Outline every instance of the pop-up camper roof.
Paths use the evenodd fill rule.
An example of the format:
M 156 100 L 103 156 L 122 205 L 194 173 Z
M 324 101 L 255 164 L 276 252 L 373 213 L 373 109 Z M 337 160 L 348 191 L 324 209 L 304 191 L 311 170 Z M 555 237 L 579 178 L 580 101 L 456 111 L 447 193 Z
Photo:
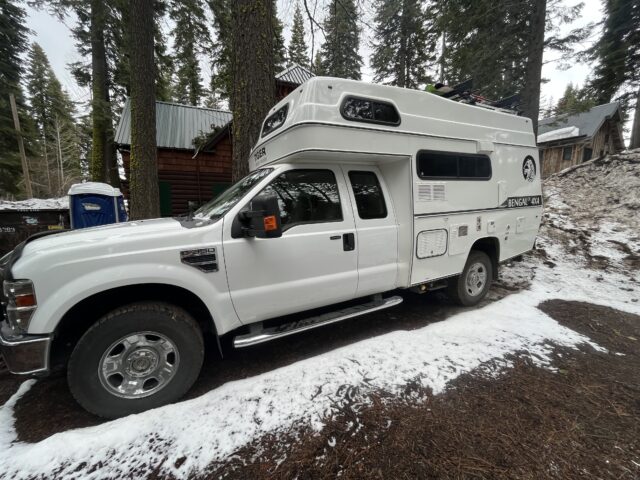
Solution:
M 414 136 L 463 140 L 482 143 L 478 150 L 491 149 L 491 143 L 530 147 L 536 146 L 531 120 L 485 106 L 463 104 L 427 92 L 327 77 L 315 77 L 306 82 L 271 109 L 250 159 L 251 169 L 284 159 L 301 150 L 312 151 L 344 151 L 381 154 L 414 154 L 415 152 L 402 152 L 401 137 Z M 297 135 L 289 135 L 293 130 L 298 130 Z

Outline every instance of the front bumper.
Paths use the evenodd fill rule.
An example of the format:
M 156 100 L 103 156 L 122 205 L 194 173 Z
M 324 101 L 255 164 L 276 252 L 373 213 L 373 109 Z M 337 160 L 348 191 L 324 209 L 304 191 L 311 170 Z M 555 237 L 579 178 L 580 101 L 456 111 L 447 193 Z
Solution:
M 47 375 L 49 372 L 49 357 L 52 339 L 52 335 L 15 335 L 6 322 L 0 323 L 0 353 L 3 356 L 8 369 L 12 373 L 22 375 Z

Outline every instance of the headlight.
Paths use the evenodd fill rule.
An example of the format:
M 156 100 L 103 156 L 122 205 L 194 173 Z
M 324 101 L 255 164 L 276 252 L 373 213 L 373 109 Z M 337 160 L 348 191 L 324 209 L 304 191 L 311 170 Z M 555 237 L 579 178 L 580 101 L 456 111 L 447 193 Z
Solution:
M 7 305 L 6 309 L 7 317 L 10 326 L 16 333 L 25 333 L 28 329 L 33 313 L 37 307 L 37 303 L 33 283 L 29 280 L 5 280 L 3 283 L 3 290 L 4 296 L 7 300 Z

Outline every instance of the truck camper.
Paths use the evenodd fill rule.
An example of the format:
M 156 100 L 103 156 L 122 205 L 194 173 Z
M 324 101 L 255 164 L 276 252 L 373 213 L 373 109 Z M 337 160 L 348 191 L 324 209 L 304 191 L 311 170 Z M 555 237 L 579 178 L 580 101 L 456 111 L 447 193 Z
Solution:
M 499 264 L 533 249 L 542 214 L 540 167 L 531 120 L 491 106 L 462 104 L 426 92 L 318 76 L 306 82 L 270 110 L 249 159 L 250 174 L 188 217 L 137 221 L 29 239 L 0 261 L 5 318 L 0 331 L 0 347 L 11 372 L 44 376 L 56 365 L 66 366 L 69 386 L 76 400 L 89 411 L 105 417 L 117 417 L 175 401 L 187 391 L 198 376 L 203 361 L 204 343 L 229 335 L 236 349 L 247 347 L 400 304 L 399 288 L 419 293 L 444 288 L 457 303 L 471 307 L 483 299 L 498 273 Z

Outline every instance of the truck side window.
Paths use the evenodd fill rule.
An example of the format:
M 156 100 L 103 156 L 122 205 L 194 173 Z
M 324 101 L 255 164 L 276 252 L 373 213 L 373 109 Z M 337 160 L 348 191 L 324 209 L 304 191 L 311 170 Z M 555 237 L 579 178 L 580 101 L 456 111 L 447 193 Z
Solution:
M 448 152 L 426 151 L 419 151 L 417 155 L 417 168 L 418 176 L 422 179 L 477 180 L 488 180 L 492 177 L 491 161 L 489 157 L 485 155 Z
M 276 195 L 280 207 L 281 223 L 284 230 L 300 224 L 342 221 L 343 217 L 337 183 L 334 173 L 330 170 L 301 169 L 288 171 L 275 178 L 259 195 Z
M 350 171 L 348 175 L 353 189 L 359 216 L 362 219 L 370 219 L 385 218 L 387 215 L 387 210 L 382 190 L 376 174 L 370 171 Z

